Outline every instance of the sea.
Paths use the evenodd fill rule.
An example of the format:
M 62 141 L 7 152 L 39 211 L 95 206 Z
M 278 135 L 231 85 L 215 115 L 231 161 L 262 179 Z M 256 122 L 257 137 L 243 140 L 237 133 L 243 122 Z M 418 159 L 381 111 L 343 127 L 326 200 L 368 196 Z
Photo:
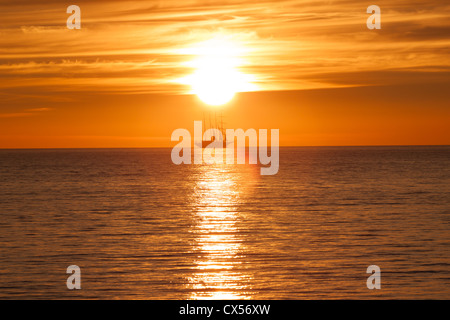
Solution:
M 272 176 L 261 176 L 259 165 L 174 165 L 171 160 L 171 149 L 64 149 L 0 150 L 0 299 L 150 299 L 154 300 L 247 299 L 280 300 L 339 299 L 450 299 L 450 146 L 419 146 L 415 147 L 285 147 L 280 149 L 279 173 Z M 76 265 L 80 268 L 81 290 L 69 290 L 67 267 Z M 372 276 L 369 266 L 378 266 L 380 289 L 368 289 L 368 278 Z

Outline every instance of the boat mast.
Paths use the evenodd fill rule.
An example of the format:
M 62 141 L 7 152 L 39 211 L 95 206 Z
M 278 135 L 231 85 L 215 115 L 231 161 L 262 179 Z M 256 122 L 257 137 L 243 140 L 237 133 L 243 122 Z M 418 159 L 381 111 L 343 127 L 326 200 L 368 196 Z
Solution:
M 212 123 L 211 112 L 209 112 L 209 122 L 210 126 L 209 124 L 209 129 L 213 128 L 212 127 Z
M 206 127 L 205 111 L 203 111 L 203 116 L 202 131 L 202 136 L 205 131 Z
M 222 110 L 220 115 L 221 125 L 220 130 L 225 140 L 225 134 L 223 124 L 223 115 Z
M 214 129 L 218 129 L 217 122 L 217 113 L 215 110 L 215 125 Z

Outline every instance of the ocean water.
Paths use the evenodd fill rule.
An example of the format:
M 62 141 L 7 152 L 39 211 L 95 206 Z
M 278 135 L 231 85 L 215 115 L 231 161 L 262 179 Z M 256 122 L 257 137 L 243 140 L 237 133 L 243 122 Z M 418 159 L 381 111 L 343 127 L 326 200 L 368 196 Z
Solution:
M 378 147 L 306 148 L 280 148 L 280 172 L 274 176 L 260 176 L 258 165 L 173 165 L 170 158 L 171 149 L 29 150 L 0 150 L 0 299 L 344 299 L 450 299 L 450 147 Z M 81 269 L 82 290 L 69 291 L 66 286 L 66 267 L 77 264 Z M 381 290 L 368 290 L 366 268 L 375 264 L 381 268 Z

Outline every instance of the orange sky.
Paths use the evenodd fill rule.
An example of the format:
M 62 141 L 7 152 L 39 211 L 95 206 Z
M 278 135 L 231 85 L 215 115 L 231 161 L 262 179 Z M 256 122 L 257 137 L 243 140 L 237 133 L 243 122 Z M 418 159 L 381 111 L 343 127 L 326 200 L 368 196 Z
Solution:
M 202 120 L 204 110 L 212 110 L 194 96 L 188 95 L 190 87 L 174 81 L 194 72 L 186 63 L 194 58 L 186 49 L 218 35 L 223 35 L 246 48 L 240 71 L 253 77 L 260 91 L 240 93 L 227 105 L 222 108 L 228 128 L 280 129 L 280 145 L 403 145 L 450 144 L 450 20 L 450 4 L 446 1 L 376 1 L 382 12 L 382 30 L 368 30 L 366 24 L 368 3 L 356 1 L 149 1 L 76 1 L 82 11 L 82 30 L 67 30 L 66 25 L 68 3 L 57 1 L 20 1 L 0 1 L 0 148 L 113 147 L 169 147 L 175 145 L 170 140 L 171 132 L 178 128 L 192 129 L 194 120 Z

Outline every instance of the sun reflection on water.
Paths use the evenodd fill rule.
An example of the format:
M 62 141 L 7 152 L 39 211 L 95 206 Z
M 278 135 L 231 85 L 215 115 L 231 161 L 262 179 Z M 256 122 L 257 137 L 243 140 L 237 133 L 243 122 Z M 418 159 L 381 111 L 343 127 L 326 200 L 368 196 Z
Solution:
M 245 272 L 244 262 L 246 251 L 239 228 L 240 216 L 238 212 L 238 206 L 242 201 L 248 189 L 246 185 L 252 180 L 247 178 L 245 172 L 240 172 L 231 166 L 221 165 L 223 166 L 199 166 L 196 181 L 196 185 L 193 198 L 194 206 L 196 207 L 194 232 L 195 238 L 193 251 L 196 255 L 193 273 L 189 280 L 190 299 L 250 299 L 253 294 L 250 284 L 252 277 Z

